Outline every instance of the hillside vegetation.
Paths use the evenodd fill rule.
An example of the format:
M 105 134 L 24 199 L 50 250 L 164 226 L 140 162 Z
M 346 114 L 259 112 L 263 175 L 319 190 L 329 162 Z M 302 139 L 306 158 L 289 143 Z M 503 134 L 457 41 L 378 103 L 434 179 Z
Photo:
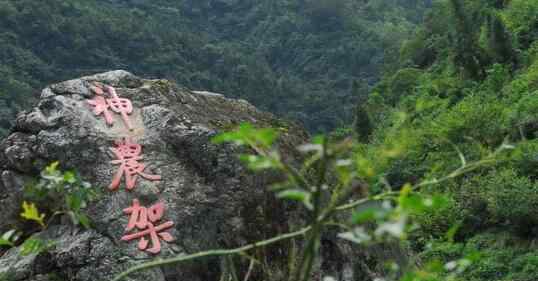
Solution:
M 464 163 L 481 159 L 500 148 L 515 147 L 494 162 L 455 180 L 423 189 L 423 194 L 440 194 L 448 198 L 445 206 L 415 217 L 420 225 L 409 237 L 410 247 L 417 255 L 416 263 L 423 265 L 432 259 L 446 262 L 478 252 L 482 256 L 456 280 L 476 281 L 481 280 L 525 281 L 538 280 L 538 248 L 535 241 L 538 228 L 538 74 L 538 0 L 491 1 L 487 0 L 438 0 L 414 37 L 403 44 L 400 50 L 399 67 L 387 74 L 371 93 L 367 102 L 357 108 L 356 132 L 363 143 L 361 152 L 374 159 L 390 148 L 392 152 L 390 160 L 372 168 L 384 178 L 395 188 L 407 182 L 438 178 L 449 173 Z
M 145 77 L 169 78 L 191 89 L 215 91 L 234 97 L 244 98 L 261 108 L 304 123 L 312 131 L 327 131 L 352 122 L 352 106 L 379 78 L 384 63 L 396 57 L 399 42 L 408 37 L 430 1 L 418 0 L 279 0 L 275 1 L 169 0 L 147 1 L 65 0 L 38 1 L 30 0 L 1 0 L 0 5 L 0 87 L 1 127 L 7 128 L 16 111 L 37 95 L 38 90 L 48 83 L 112 69 L 124 69 Z
M 278 133 L 287 134 L 290 128 L 276 124 L 276 130 L 262 129 L 243 124 L 238 130 L 221 135 L 215 140 L 251 146 L 257 154 L 242 158 L 254 170 L 275 169 L 288 174 L 287 181 L 275 188 L 278 198 L 301 203 L 308 219 L 304 229 L 285 237 L 303 237 L 306 247 L 296 256 L 291 248 L 289 271 L 298 274 L 288 280 L 308 280 L 325 238 L 334 232 L 334 227 L 346 230 L 336 236 L 361 245 L 371 241 L 384 247 L 382 238 L 396 238 L 411 258 L 411 266 L 385 269 L 391 257 L 377 259 L 367 250 L 351 247 L 348 255 L 360 260 L 369 273 L 396 272 L 388 280 L 417 281 L 534 281 L 538 279 L 538 109 L 538 0 L 287 0 L 265 1 L 217 0 L 144 1 L 52 0 L 0 0 L 0 101 L 2 128 L 6 129 L 16 110 L 32 100 L 37 90 L 46 83 L 115 68 L 122 68 L 147 77 L 169 78 L 193 89 L 203 89 L 249 100 L 259 107 L 285 117 L 302 121 L 311 132 L 327 132 L 340 127 L 328 138 L 313 138 L 312 143 L 300 148 L 308 156 L 301 170 L 287 164 L 273 145 Z M 360 209 L 371 202 L 375 211 Z M 344 211 L 343 220 L 334 213 Z

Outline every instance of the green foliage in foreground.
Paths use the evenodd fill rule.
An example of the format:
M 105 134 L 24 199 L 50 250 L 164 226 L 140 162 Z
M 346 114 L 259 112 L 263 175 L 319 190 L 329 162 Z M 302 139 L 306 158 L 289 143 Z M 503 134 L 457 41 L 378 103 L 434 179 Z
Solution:
M 304 212 L 304 222 L 299 225 L 291 225 L 293 231 L 234 249 L 211 250 L 139 264 L 118 275 L 113 281 L 118 281 L 137 271 L 209 257 L 222 257 L 227 265 L 220 279 L 238 280 L 239 276 L 250 277 L 252 267 L 257 264 L 252 251 L 260 247 L 269 247 L 274 243 L 291 240 L 291 244 L 303 246 L 285 249 L 290 262 L 280 269 L 279 276 L 286 276 L 289 281 L 309 281 L 314 271 L 314 265 L 320 257 L 321 239 L 329 239 L 330 232 L 335 233 L 330 239 L 341 239 L 357 245 L 370 245 L 388 242 L 397 243 L 407 240 L 417 227 L 421 217 L 442 210 L 452 202 L 444 196 L 418 193 L 420 189 L 451 182 L 474 171 L 483 170 L 498 163 L 498 159 L 515 147 L 502 143 L 498 149 L 476 161 L 466 162 L 460 153 L 460 166 L 444 176 L 406 184 L 397 188 L 386 186 L 382 189 L 374 188 L 387 182 L 383 176 L 370 167 L 383 167 L 393 159 L 403 155 L 408 144 L 404 142 L 385 148 L 376 158 L 368 159 L 367 150 L 349 138 L 332 142 L 322 136 L 313 138 L 312 142 L 297 148 L 304 155 L 302 165 L 292 164 L 282 160 L 277 143 L 278 132 L 274 129 L 260 129 L 248 124 L 243 124 L 235 130 L 218 135 L 213 140 L 215 144 L 229 143 L 250 148 L 251 153 L 238 156 L 251 169 L 259 172 L 268 170 L 280 172 L 285 179 L 271 187 L 277 198 L 302 207 L 298 210 Z M 409 281 L 456 280 L 480 257 L 477 252 L 460 252 L 449 260 L 432 259 L 425 268 L 417 270 L 406 263 L 394 264 L 384 279 Z M 272 280 L 272 272 L 262 267 L 253 280 Z M 242 257 L 240 269 L 250 261 L 248 272 L 237 271 L 232 256 Z M 444 231 L 451 241 L 456 231 L 452 228 Z M 396 261 L 386 260 L 387 265 Z
M 400 67 L 385 76 L 357 112 L 358 123 L 371 126 L 368 130 L 356 126 L 366 159 L 373 159 L 391 147 L 401 147 L 400 153 L 388 161 L 365 169 L 365 173 L 379 175 L 386 180 L 386 184 L 397 187 L 406 182 L 412 183 L 445 175 L 459 165 L 481 159 L 503 143 L 514 143 L 514 149 L 502 154 L 493 168 L 476 170 L 442 184 L 432 185 L 421 189 L 423 195 L 441 195 L 446 198 L 446 205 L 414 216 L 418 226 L 409 234 L 410 244 L 416 255 L 417 263 L 427 269 L 426 260 L 438 260 L 442 264 L 477 251 L 482 255 L 455 280 L 483 281 L 536 280 L 538 249 L 533 241 L 538 233 L 538 112 L 538 0 L 495 1 L 475 0 L 447 0 L 436 2 L 416 36 L 403 44 L 400 53 Z M 438 280 L 416 275 L 407 280 Z
M 89 183 L 84 181 L 73 171 L 62 171 L 58 169 L 59 162 L 53 162 L 42 171 L 41 178 L 37 184 L 31 184 L 26 187 L 25 193 L 25 197 L 36 202 L 40 206 L 47 208 L 51 216 L 62 215 L 68 215 L 74 225 L 81 225 L 86 228 L 90 228 L 90 220 L 82 211 L 87 205 L 91 201 L 97 198 L 98 192 Z M 39 223 L 44 226 L 42 218 Z
M 26 188 L 24 196 L 27 201 L 23 201 L 20 217 L 31 226 L 38 225 L 38 229 L 30 227 L 24 230 L 25 232 L 14 229 L 9 230 L 0 236 L 0 247 L 12 248 L 18 246 L 18 254 L 24 256 L 43 252 L 54 246 L 55 242 L 50 240 L 43 239 L 39 237 L 39 231 L 43 230 L 54 223 L 53 219 L 59 216 L 69 216 L 74 226 L 79 225 L 86 228 L 90 228 L 91 224 L 89 219 L 83 210 L 89 202 L 97 198 L 98 194 L 87 182 L 82 181 L 78 175 L 71 171 L 63 171 L 59 169 L 59 162 L 53 162 L 42 171 L 41 176 L 37 183 L 29 184 Z M 0 275 L 0 280 L 11 280 L 8 273 L 6 276 Z

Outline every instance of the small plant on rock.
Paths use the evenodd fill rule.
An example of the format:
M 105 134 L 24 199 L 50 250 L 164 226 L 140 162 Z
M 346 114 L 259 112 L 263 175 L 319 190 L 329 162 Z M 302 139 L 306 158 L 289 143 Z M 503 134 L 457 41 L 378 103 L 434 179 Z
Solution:
M 81 225 L 86 228 L 90 228 L 90 221 L 86 214 L 82 211 L 90 201 L 96 199 L 98 195 L 95 189 L 93 189 L 89 183 L 84 181 L 73 171 L 62 171 L 58 169 L 59 162 L 53 162 L 41 172 L 41 177 L 38 183 L 26 186 L 25 197 L 30 200 L 37 202 L 39 206 L 47 208 L 50 212 L 49 221 L 56 216 L 61 215 L 68 215 L 74 225 Z M 43 227 L 47 226 L 42 219 L 34 219 Z

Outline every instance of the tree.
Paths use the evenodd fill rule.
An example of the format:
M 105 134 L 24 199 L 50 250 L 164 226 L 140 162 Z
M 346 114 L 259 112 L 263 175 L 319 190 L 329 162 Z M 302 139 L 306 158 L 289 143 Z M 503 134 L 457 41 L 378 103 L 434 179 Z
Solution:
M 355 114 L 355 119 L 353 128 L 357 134 L 357 138 L 360 142 L 365 143 L 367 143 L 370 135 L 372 133 L 373 127 L 369 116 L 365 107 L 365 105 L 361 104 L 360 104 L 356 107 Z
M 491 55 L 495 60 L 497 62 L 504 63 L 508 63 L 517 64 L 517 59 L 515 53 L 512 46 L 512 40 L 502 21 L 497 14 L 491 13 L 488 19 L 488 45 Z
M 466 11 L 465 2 L 462 0 L 450 0 L 455 21 L 455 32 L 456 30 L 454 46 L 455 52 L 454 61 L 456 65 L 463 67 L 464 71 L 473 79 L 480 80 L 486 77 L 486 68 L 485 70 L 486 60 L 482 54 L 484 53 L 480 48 L 477 41 L 476 23 L 472 22 L 468 17 Z

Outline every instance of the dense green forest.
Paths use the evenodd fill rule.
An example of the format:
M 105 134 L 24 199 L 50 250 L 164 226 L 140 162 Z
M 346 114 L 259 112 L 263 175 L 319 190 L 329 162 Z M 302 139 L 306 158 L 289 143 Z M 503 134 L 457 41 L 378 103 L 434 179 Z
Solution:
M 302 121 L 311 131 L 327 131 L 351 123 L 353 106 L 379 78 L 385 63 L 396 59 L 400 41 L 409 37 L 430 1 L 418 0 L 335 0 L 219 1 L 215 0 L 145 1 L 67 0 L 37 1 L 33 0 L 1 0 L 0 5 L 0 101 L 4 105 L 1 120 L 3 129 L 7 128 L 16 111 L 32 99 L 43 86 L 49 83 L 112 69 L 124 69 L 144 77 L 168 78 L 194 90 L 208 90 L 246 99 L 259 107 L 290 119 Z
M 356 143 L 345 147 L 355 176 L 370 185 L 369 195 L 396 194 L 407 184 L 417 188 L 419 196 L 443 199 L 441 204 L 409 214 L 414 223 L 400 239 L 414 261 L 403 281 L 533 281 L 538 280 L 538 172 L 538 0 L 287 0 L 265 1 L 232 0 L 130 1 L 67 0 L 0 0 L 0 100 L 2 128 L 8 128 L 14 112 L 27 104 L 46 83 L 111 69 L 125 69 L 145 77 L 169 78 L 192 89 L 213 91 L 248 100 L 257 106 L 293 120 L 302 121 L 311 132 L 331 132 L 334 140 L 352 138 Z M 246 127 L 238 133 L 223 136 L 224 140 L 249 143 L 253 128 Z M 457 274 L 447 273 L 452 262 L 469 256 L 469 264 Z M 322 188 L 309 192 L 308 187 L 287 196 L 307 201 Z M 254 156 L 251 164 L 268 168 L 272 163 Z M 265 144 L 270 150 L 270 142 L 262 138 L 251 142 Z M 330 170 L 320 166 L 338 176 L 340 166 Z M 272 139 L 272 135 L 264 131 L 263 136 Z M 317 142 L 313 147 L 324 151 Z
M 446 205 L 416 217 L 420 226 L 409 235 L 410 247 L 418 255 L 417 262 L 426 268 L 427 261 L 438 260 L 444 263 L 477 252 L 481 257 L 455 280 L 501 280 L 505 281 L 526 280 L 538 280 L 538 249 L 535 242 L 538 231 L 538 173 L 538 0 L 491 1 L 487 0 L 447 0 L 436 2 L 413 38 L 405 41 L 400 50 L 399 67 L 385 75 L 381 82 L 372 90 L 367 102 L 358 106 L 355 126 L 363 145 L 360 150 L 371 159 L 379 158 L 387 149 L 400 151 L 373 169 L 395 187 L 425 179 L 439 178 L 448 174 L 462 164 L 481 159 L 507 144 L 516 148 L 499 157 L 492 163 L 454 180 L 422 189 L 423 194 L 440 194 L 447 198 Z M 408 279 L 413 280 L 438 280 L 434 279 Z

